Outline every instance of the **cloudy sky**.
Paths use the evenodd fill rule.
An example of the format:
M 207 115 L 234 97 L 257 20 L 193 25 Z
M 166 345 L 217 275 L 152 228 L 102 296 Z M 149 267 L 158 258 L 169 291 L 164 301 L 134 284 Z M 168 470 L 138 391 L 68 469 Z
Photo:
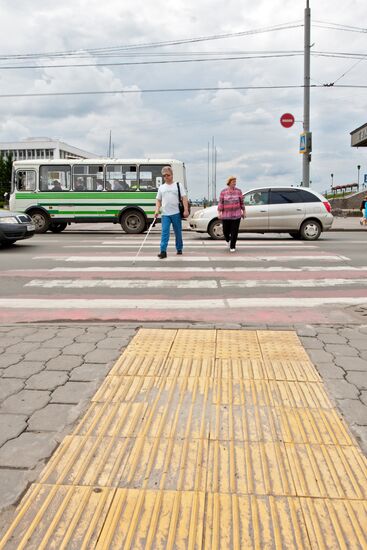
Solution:
M 127 0 L 67 0 L 54 4 L 44 0 L 0 0 L 2 31 L 0 37 L 0 95 L 124 91 L 128 93 L 19 97 L 0 97 L 0 141 L 20 140 L 30 137 L 49 136 L 100 155 L 106 155 L 110 129 L 115 155 L 121 158 L 142 157 L 164 157 L 181 159 L 186 162 L 190 195 L 194 199 L 206 196 L 208 187 L 208 145 L 214 136 L 217 152 L 217 186 L 218 192 L 229 175 L 236 175 L 243 190 L 262 184 L 299 184 L 302 179 L 302 159 L 298 151 L 303 115 L 303 78 L 304 10 L 307 0 L 226 0 L 167 1 Z M 361 165 L 360 182 L 367 171 L 367 149 L 351 149 L 349 132 L 367 122 L 367 90 L 357 86 L 367 85 L 367 37 L 365 0 L 321 1 L 310 0 L 312 28 L 311 84 L 319 86 L 311 90 L 311 128 L 313 135 L 311 187 L 322 192 L 330 188 L 332 172 L 335 184 L 357 182 L 357 165 Z M 291 112 L 297 121 L 291 129 L 280 126 L 280 115 Z M 143 90 L 197 88 L 202 90 L 147 92 Z

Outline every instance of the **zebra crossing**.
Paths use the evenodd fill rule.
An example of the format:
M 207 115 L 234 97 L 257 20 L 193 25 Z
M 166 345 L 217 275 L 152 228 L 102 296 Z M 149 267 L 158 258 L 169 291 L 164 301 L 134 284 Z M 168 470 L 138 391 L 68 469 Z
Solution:
M 10 291 L 0 296 L 0 321 L 96 320 L 218 322 L 223 321 L 237 323 L 331 322 L 346 316 L 348 307 L 367 303 L 367 266 L 354 266 L 348 256 L 334 252 L 322 242 L 307 242 L 284 239 L 246 238 L 239 241 L 236 253 L 231 255 L 222 241 L 211 241 L 196 234 L 186 233 L 184 255 L 176 256 L 172 241 L 165 260 L 159 260 L 156 255 L 159 250 L 159 234 L 153 235 L 133 265 L 133 260 L 142 240 L 141 235 L 98 235 L 82 236 L 65 234 L 56 239 L 50 235 L 37 236 L 39 242 L 36 251 L 28 250 L 27 265 L 15 265 L 1 270 L 0 277 L 7 280 Z

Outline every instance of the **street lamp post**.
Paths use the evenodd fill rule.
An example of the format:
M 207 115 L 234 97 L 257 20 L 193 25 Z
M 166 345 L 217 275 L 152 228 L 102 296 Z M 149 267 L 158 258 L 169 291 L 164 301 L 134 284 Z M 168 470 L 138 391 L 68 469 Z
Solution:
M 304 99 L 303 132 L 305 133 L 306 139 L 310 132 L 310 57 L 311 43 L 310 45 L 311 37 L 311 11 L 309 5 L 309 0 L 306 0 L 306 8 L 304 12 Z M 303 155 L 302 177 L 302 184 L 305 188 L 310 186 L 310 173 L 311 151 L 309 150 L 307 144 L 307 149 Z
M 333 190 L 333 180 L 334 174 L 332 173 L 330 174 L 331 178 L 331 190 Z
M 357 181 L 358 185 L 358 189 L 359 191 L 360 177 L 360 170 L 361 166 L 359 165 L 357 165 L 357 169 L 358 177 Z

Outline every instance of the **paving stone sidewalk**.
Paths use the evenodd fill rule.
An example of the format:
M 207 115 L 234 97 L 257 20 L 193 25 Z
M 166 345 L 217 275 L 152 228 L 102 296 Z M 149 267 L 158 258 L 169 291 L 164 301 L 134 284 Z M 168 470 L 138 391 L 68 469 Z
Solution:
M 87 407 L 90 399 L 110 369 L 139 327 L 134 324 L 95 324 L 91 325 L 66 323 L 55 325 L 36 324 L 0 326 L 0 532 L 13 512 L 15 506 L 31 482 L 35 481 L 47 460 Z M 311 359 L 321 375 L 332 398 L 343 415 L 365 454 L 367 455 L 367 325 L 349 325 L 287 326 L 211 325 L 183 323 L 167 324 L 147 324 L 143 327 L 168 328 L 235 328 L 285 330 L 296 330 Z

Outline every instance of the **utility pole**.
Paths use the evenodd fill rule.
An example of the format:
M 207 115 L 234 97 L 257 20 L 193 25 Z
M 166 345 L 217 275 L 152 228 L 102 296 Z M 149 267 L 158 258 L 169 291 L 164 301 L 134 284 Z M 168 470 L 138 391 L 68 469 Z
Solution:
M 215 163 L 214 156 L 215 143 L 214 136 L 212 136 L 212 144 L 211 159 L 212 169 L 211 173 L 212 179 L 211 177 L 212 189 L 212 201 L 215 201 L 214 179 L 215 170 L 214 163 Z
M 210 202 L 210 144 L 208 141 L 207 156 L 207 198 L 209 204 Z
M 214 202 L 216 205 L 217 197 L 217 157 L 217 149 L 215 145 L 214 154 Z
M 310 40 L 311 16 L 311 11 L 309 7 L 309 0 L 307 0 L 306 3 L 304 23 L 304 106 L 303 129 L 306 136 L 306 142 L 308 141 L 308 137 L 310 130 L 310 47 L 311 49 Z M 303 157 L 303 162 L 302 181 L 304 187 L 309 187 L 310 183 L 310 168 L 311 154 L 307 146 Z
M 110 130 L 109 136 L 108 151 L 108 158 L 111 158 L 111 139 L 112 131 Z

